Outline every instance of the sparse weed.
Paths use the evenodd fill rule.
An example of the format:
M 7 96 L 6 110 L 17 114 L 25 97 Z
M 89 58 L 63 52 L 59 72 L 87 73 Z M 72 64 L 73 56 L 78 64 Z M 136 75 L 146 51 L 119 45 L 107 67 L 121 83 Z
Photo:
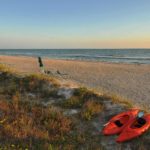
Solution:
M 104 99 L 106 99 L 110 100 L 114 103 L 116 103 L 124 105 L 128 108 L 133 108 L 133 106 L 132 102 L 122 97 L 115 94 L 104 94 L 102 95 Z
M 87 120 L 91 120 L 93 116 L 95 116 L 101 112 L 102 110 L 103 112 L 103 105 L 98 102 L 93 100 L 90 100 L 88 101 L 84 104 L 81 112 L 81 116 L 82 118 Z

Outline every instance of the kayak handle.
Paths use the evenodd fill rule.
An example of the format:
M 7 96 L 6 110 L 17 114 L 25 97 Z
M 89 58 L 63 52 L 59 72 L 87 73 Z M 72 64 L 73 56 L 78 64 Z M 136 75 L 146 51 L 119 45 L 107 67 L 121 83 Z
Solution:
M 110 122 L 108 122 L 102 126 L 104 126 L 104 127 L 108 125 Z

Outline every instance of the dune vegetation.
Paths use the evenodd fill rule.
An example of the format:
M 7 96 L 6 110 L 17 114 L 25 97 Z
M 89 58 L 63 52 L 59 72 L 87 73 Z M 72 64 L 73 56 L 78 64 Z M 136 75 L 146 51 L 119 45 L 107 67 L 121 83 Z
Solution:
M 22 75 L 4 65 L 0 65 L 0 149 L 29 150 L 58 150 L 91 149 L 101 150 L 104 149 L 125 149 L 127 146 L 137 150 L 140 149 L 145 150 L 149 145 L 149 133 L 139 138 L 127 143 L 121 144 L 116 144 L 114 137 L 104 137 L 101 133 L 104 124 L 115 114 L 133 107 L 133 105 L 128 101 L 116 96 L 97 93 L 84 87 L 74 88 L 61 86 L 61 81 L 50 76 L 40 74 Z M 72 93 L 66 98 L 65 91 Z

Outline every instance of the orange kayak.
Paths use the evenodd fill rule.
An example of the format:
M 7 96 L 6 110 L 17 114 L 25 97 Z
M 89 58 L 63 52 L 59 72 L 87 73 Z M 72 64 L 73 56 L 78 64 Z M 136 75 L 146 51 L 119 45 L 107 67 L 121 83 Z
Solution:
M 113 117 L 105 126 L 102 132 L 104 135 L 110 135 L 117 134 L 121 133 L 124 128 L 125 128 L 127 124 L 131 122 L 137 115 L 139 111 L 139 109 L 132 109 L 126 112 L 121 113 Z
M 132 122 L 128 123 L 128 124 L 124 129 L 117 139 L 116 141 L 118 142 L 122 142 L 127 141 L 139 136 L 149 129 L 150 127 L 150 114 L 148 114 L 144 116 L 143 117 L 138 119 L 139 118 L 135 118 Z

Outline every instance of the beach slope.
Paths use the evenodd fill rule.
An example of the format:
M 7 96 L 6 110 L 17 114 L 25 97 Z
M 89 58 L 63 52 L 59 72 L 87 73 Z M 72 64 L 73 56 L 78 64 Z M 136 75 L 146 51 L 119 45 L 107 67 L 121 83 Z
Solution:
M 54 75 L 61 77 L 66 80 L 70 80 L 82 85 L 102 91 L 108 92 L 119 95 L 128 99 L 131 99 L 135 104 L 140 105 L 144 107 L 150 107 L 149 101 L 150 99 L 149 95 L 150 91 L 150 85 L 149 87 L 150 79 L 150 65 L 142 64 L 122 64 L 95 62 L 80 61 L 62 60 L 53 60 L 46 58 L 42 60 L 44 64 L 46 69 L 51 71 Z M 14 68 L 23 73 L 35 73 L 39 72 L 39 70 L 37 58 L 18 56 L 0 56 L 0 63 L 3 63 L 9 65 Z M 58 71 L 62 74 L 57 74 L 57 70 Z

